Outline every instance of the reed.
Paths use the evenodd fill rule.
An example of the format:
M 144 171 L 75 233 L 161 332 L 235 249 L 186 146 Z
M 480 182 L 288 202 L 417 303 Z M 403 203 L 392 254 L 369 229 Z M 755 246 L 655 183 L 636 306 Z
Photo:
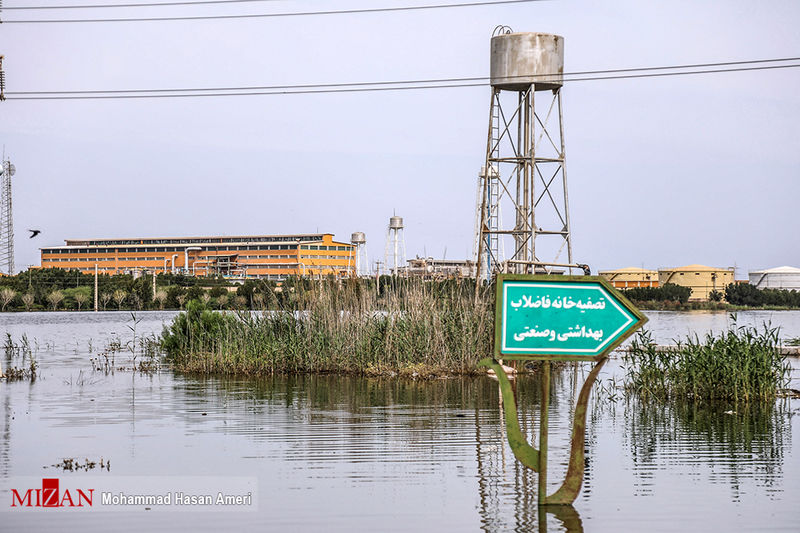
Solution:
M 761 328 L 745 327 L 734 327 L 719 335 L 709 333 L 702 339 L 696 335 L 677 342 L 675 348 L 667 350 L 658 349 L 648 331 L 640 332 L 634 339 L 629 350 L 623 357 L 626 370 L 625 389 L 646 398 L 704 400 L 727 400 L 736 402 L 763 401 L 773 401 L 780 390 L 788 385 L 791 368 L 779 349 L 779 329 L 765 325 Z
M 214 312 L 195 300 L 162 333 L 162 346 L 174 367 L 180 371 L 209 374 L 338 373 L 431 375 L 476 373 L 478 360 L 490 354 L 493 324 L 491 291 L 482 287 L 476 304 L 474 296 L 475 286 L 471 281 L 428 283 L 411 280 L 395 280 L 379 293 L 362 282 L 353 279 L 343 283 L 329 279 L 309 287 L 297 285 L 283 309 L 258 313 L 244 312 Z

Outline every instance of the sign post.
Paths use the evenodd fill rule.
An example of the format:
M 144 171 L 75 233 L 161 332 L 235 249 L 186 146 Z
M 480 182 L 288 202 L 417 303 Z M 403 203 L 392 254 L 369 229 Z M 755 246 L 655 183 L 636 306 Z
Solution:
M 605 280 L 599 277 L 512 275 L 499 274 L 496 279 L 496 297 L 494 358 L 485 358 L 478 364 L 493 369 L 499 380 L 509 443 L 516 458 L 526 466 L 539 473 L 538 501 L 540 505 L 557 504 L 573 504 L 583 483 L 586 414 L 590 391 L 609 353 L 646 322 L 647 318 Z M 551 361 L 591 361 L 596 363 L 580 392 L 574 415 L 570 457 L 565 481 L 555 493 L 548 496 L 546 492 L 547 468 L 548 417 Z M 542 360 L 542 384 L 539 451 L 529 444 L 520 430 L 513 390 L 499 360 Z

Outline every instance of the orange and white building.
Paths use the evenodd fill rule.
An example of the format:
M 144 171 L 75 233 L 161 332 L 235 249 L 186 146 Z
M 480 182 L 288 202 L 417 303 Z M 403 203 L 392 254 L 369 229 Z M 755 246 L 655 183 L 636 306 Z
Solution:
M 93 273 L 96 266 L 100 273 L 109 274 L 148 272 L 170 272 L 198 276 L 222 276 L 236 278 L 252 278 L 282 280 L 290 276 L 348 275 L 355 272 L 355 245 L 333 241 L 333 233 L 316 234 L 145 238 L 125 239 L 66 240 L 64 246 L 41 248 L 41 268 L 75 269 L 85 273 Z

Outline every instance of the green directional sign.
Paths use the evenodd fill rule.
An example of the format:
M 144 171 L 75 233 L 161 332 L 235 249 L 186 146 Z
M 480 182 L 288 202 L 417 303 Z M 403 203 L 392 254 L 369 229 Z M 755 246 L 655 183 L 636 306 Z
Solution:
M 573 277 L 567 276 L 497 275 L 497 286 L 495 328 L 495 359 L 600 360 L 648 320 L 630 302 L 602 278 L 587 276 Z

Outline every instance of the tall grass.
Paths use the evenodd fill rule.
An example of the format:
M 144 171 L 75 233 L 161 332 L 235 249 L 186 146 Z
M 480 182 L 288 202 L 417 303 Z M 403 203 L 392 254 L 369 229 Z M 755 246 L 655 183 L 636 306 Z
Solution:
M 709 332 L 702 340 L 697 335 L 678 342 L 674 349 L 659 349 L 648 332 L 640 332 L 634 340 L 624 358 L 626 370 L 625 388 L 641 396 L 668 399 L 751 401 L 766 401 L 773 400 L 781 388 L 787 386 L 791 368 L 779 349 L 779 329 L 764 325 L 761 329 L 750 327 L 735 327 L 717 336 Z
M 198 302 L 191 302 L 162 334 L 162 346 L 176 369 L 189 372 L 224 374 L 250 374 L 328 372 L 380 374 L 392 373 L 442 374 L 447 373 L 474 373 L 478 360 L 490 354 L 493 324 L 491 291 L 482 288 L 476 305 L 474 297 L 475 282 L 424 283 L 411 280 L 398 281 L 377 294 L 355 279 L 341 284 L 330 279 L 308 288 L 299 287 L 284 309 L 259 313 L 215 313 Z

